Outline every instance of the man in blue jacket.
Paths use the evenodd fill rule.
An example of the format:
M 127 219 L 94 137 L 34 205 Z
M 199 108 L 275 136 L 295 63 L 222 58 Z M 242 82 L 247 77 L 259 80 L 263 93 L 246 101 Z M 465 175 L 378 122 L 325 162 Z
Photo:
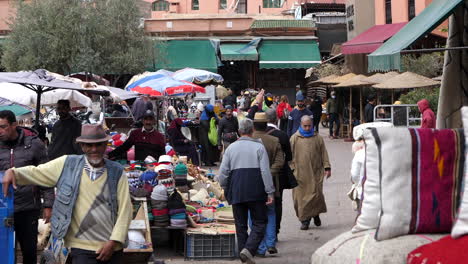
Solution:
M 287 133 L 290 138 L 297 131 L 300 126 L 302 116 L 306 115 L 311 117 L 312 118 L 313 117 L 313 113 L 308 109 L 306 107 L 304 100 L 304 95 L 300 94 L 296 96 L 296 106 L 293 111 L 291 111 L 290 115 L 288 118 L 288 128 Z
M 232 204 L 238 242 L 239 256 L 242 262 L 246 262 L 249 264 L 255 264 L 253 257 L 257 251 L 258 247 L 264 236 L 267 220 L 267 205 L 273 204 L 275 190 L 271 175 L 268 155 L 265 148 L 260 140 L 252 138 L 254 130 L 253 125 L 253 121 L 249 119 L 244 119 L 239 122 L 239 133 L 241 136 L 237 141 L 231 144 L 224 154 L 220 169 L 219 182 L 224 189 L 228 202 Z M 252 228 L 249 236 L 248 231 L 248 218 L 249 210 L 252 223 Z

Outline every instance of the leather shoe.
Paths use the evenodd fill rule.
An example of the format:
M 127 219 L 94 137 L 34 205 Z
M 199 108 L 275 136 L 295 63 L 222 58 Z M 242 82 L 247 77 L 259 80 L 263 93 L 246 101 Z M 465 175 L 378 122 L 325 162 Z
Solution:
M 267 250 L 269 254 L 277 254 L 278 252 L 277 248 L 273 247 L 269 247 Z
M 319 227 L 320 225 L 321 227 L 321 220 L 319 216 L 315 216 L 314 218 L 313 216 L 315 226 Z
M 300 229 L 303 230 L 307 230 L 309 229 L 310 221 L 302 221 L 301 224 L 302 222 Z
M 251 264 L 255 264 L 254 258 L 250 252 L 245 247 L 244 250 L 243 248 L 239 254 L 239 256 L 240 258 L 243 263 Z

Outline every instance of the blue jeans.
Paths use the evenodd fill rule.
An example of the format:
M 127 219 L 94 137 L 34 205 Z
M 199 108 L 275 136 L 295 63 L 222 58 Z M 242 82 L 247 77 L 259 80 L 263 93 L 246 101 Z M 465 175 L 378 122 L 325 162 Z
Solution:
M 257 253 L 258 254 L 262 254 L 263 256 L 266 252 L 268 248 L 277 246 L 276 245 L 276 214 L 275 207 L 274 203 L 268 206 L 267 207 L 267 217 L 268 221 L 266 227 L 265 235 L 258 248 Z M 252 226 L 250 216 L 250 211 L 249 213 L 249 223 L 250 229 Z

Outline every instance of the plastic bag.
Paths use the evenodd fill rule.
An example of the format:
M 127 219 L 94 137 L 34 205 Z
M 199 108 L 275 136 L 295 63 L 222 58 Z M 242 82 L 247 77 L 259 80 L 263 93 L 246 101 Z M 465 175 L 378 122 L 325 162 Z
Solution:
M 210 142 L 213 146 L 217 146 L 218 140 L 218 134 L 216 124 L 216 120 L 213 116 L 210 121 L 210 127 L 209 131 L 208 136 Z

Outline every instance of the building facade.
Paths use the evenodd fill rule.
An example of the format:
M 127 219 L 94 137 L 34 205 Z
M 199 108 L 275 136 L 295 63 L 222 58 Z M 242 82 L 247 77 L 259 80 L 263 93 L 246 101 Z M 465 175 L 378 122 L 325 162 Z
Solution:
M 349 40 L 357 36 L 376 24 L 375 19 L 375 13 L 374 0 L 348 0 L 346 5 L 346 9 L 348 40 Z

